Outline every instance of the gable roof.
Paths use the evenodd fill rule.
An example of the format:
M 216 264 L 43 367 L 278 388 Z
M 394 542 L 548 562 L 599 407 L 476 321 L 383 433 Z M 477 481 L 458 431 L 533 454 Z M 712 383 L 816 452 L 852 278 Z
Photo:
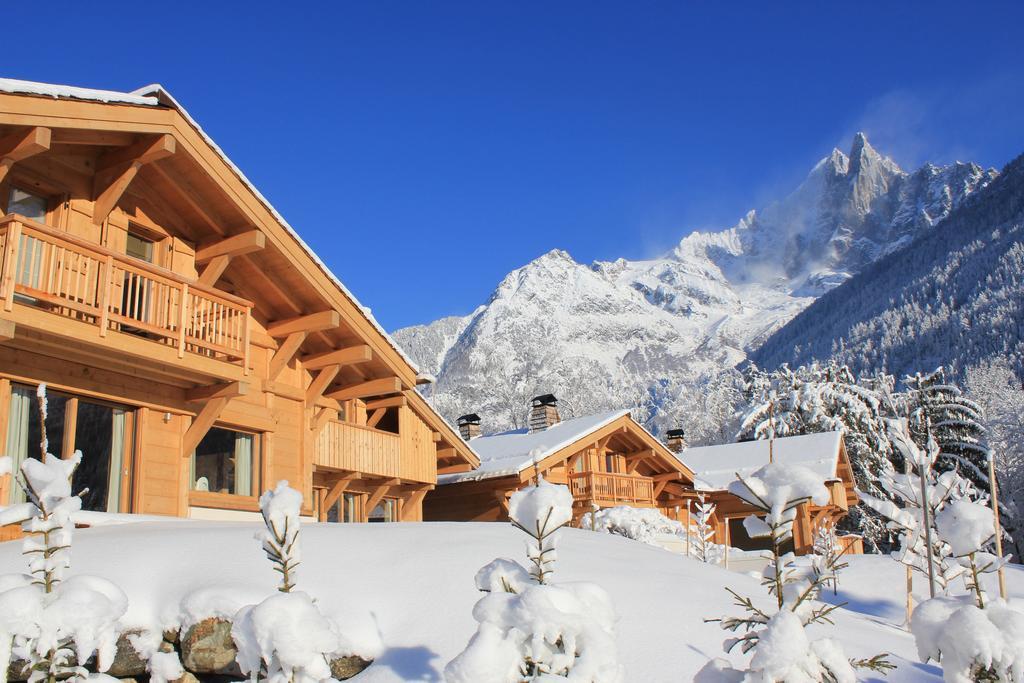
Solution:
M 438 484 L 449 484 L 518 475 L 543 460 L 625 418 L 623 425 L 634 428 L 659 454 L 663 460 L 667 461 L 689 478 L 689 471 L 685 464 L 646 429 L 632 418 L 629 410 L 619 410 L 565 420 L 543 430 L 531 432 L 526 428 L 472 438 L 469 443 L 480 459 L 480 465 L 477 469 L 467 472 L 439 475 Z
M 695 476 L 694 485 L 697 490 L 710 491 L 726 490 L 731 482 L 736 480 L 737 474 L 746 477 L 769 462 L 769 440 L 756 440 L 751 441 L 685 449 L 678 457 L 693 470 Z M 786 437 L 775 439 L 772 448 L 772 458 L 774 462 L 807 467 L 827 481 L 839 479 L 837 471 L 842 443 L 842 432 L 836 431 Z
M 188 112 L 164 87 L 158 84 L 147 85 L 129 93 L 19 80 L 0 78 L 0 93 L 80 100 L 112 104 L 121 104 L 150 107 L 164 106 L 176 110 L 220 158 L 312 260 L 404 361 L 418 376 L 420 371 L 418 366 L 405 351 L 378 322 L 368 307 L 364 306 L 306 243 L 295 230 Z

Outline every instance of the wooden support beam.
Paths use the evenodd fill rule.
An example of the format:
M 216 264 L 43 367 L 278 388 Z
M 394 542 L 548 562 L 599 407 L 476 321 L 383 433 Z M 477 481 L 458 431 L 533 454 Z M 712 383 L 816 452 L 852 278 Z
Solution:
M 375 487 L 365 503 L 363 513 L 367 520 L 370 513 L 383 498 L 392 486 L 400 482 L 397 478 L 386 481 Z
M 199 402 L 217 398 L 232 398 L 247 395 L 249 387 L 248 382 L 236 381 L 227 383 L 204 386 L 197 387 L 186 391 L 186 400 L 189 402 Z
M 213 258 L 208 262 L 199 275 L 198 279 L 201 284 L 213 287 L 223 274 L 231 260 L 231 256 L 221 255 Z
M 307 406 L 311 406 L 315 404 L 318 399 L 323 396 L 324 392 L 340 371 L 340 366 L 330 366 L 321 370 L 311 382 L 305 393 L 305 402 Z
M 494 494 L 503 512 L 507 515 L 509 512 L 509 497 L 511 492 L 506 493 L 505 491 L 495 491 Z
M 322 408 L 314 415 L 310 422 L 310 429 L 314 437 L 318 436 L 319 434 L 329 421 L 337 416 L 337 411 L 329 408 Z
M 277 379 L 283 369 L 289 364 L 301 347 L 306 338 L 308 333 L 304 330 L 290 334 L 275 352 L 269 364 L 268 375 L 268 380 L 273 381 Z
M 303 357 L 302 362 L 305 368 L 311 370 L 331 365 L 351 365 L 366 362 L 373 359 L 372 349 L 367 345 L 358 345 Z
M 404 406 L 408 404 L 408 399 L 404 396 L 393 397 L 366 402 L 366 410 L 375 410 L 381 408 L 388 408 Z
M 388 409 L 385 408 L 379 408 L 374 410 L 367 420 L 367 426 L 371 428 L 375 428 L 376 426 L 385 415 Z
M 456 457 L 457 453 L 456 449 L 452 447 L 445 448 L 440 448 L 436 449 L 436 455 L 438 460 L 443 460 Z
M 201 195 L 184 179 L 172 174 L 167 170 L 158 165 L 148 167 L 157 174 L 172 190 L 183 203 L 190 207 L 211 230 L 217 234 L 225 235 L 224 222 L 217 212 L 200 199 Z
M 135 134 L 127 132 L 107 131 L 84 129 L 59 128 L 52 131 L 52 144 L 77 145 L 103 146 L 112 147 L 125 147 L 135 143 Z
M 326 394 L 327 397 L 340 401 L 352 399 L 359 399 L 374 396 L 381 396 L 391 394 L 400 393 L 403 389 L 401 381 L 398 377 L 383 378 L 371 380 L 346 387 Z
M 205 403 L 184 435 L 182 442 L 182 457 L 190 457 L 200 442 L 218 418 L 229 401 L 229 397 L 216 397 Z
M 34 127 L 27 130 L 23 130 L 12 133 L 0 139 L 0 182 L 2 182 L 15 163 L 48 150 L 51 143 L 51 129 L 41 127 Z
M 298 331 L 311 332 L 333 329 L 340 325 L 340 314 L 334 310 L 326 310 L 317 313 L 285 319 L 271 324 L 266 328 L 269 335 L 276 338 L 284 337 Z
M 197 264 L 205 263 L 219 256 L 233 257 L 250 253 L 264 249 L 267 240 L 265 234 L 258 230 L 250 230 L 230 237 L 207 243 L 197 248 L 195 258 Z
M 176 147 L 175 139 L 169 133 L 152 138 L 148 138 L 128 147 L 118 149 L 103 156 L 97 163 L 97 171 L 94 178 L 93 195 L 95 202 L 92 220 L 95 225 L 103 224 L 142 166 L 174 154 Z
M 353 472 L 344 475 L 335 482 L 323 500 L 323 508 L 325 511 L 330 509 L 337 501 L 346 490 L 353 480 L 359 479 L 362 475 Z
M 402 521 L 407 521 L 403 518 L 407 515 L 406 510 L 410 508 L 420 508 L 423 500 L 429 489 L 427 488 L 421 488 L 410 493 L 403 502 Z M 420 509 L 420 514 L 413 516 L 418 519 L 422 519 L 422 510 Z
M 127 164 L 137 164 L 141 166 L 165 158 L 174 154 L 176 150 L 176 142 L 172 134 L 162 134 L 154 137 L 148 136 L 134 144 L 108 152 L 98 159 L 96 165 L 96 172 L 100 173 Z
M 0 342 L 8 341 L 15 338 L 16 325 L 12 320 L 0 319 Z

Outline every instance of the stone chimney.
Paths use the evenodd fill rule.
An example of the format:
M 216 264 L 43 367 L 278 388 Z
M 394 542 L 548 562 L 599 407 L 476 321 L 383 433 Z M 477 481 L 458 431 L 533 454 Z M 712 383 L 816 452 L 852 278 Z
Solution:
M 472 413 L 461 416 L 457 419 L 457 423 L 460 434 L 464 440 L 468 441 L 481 435 L 481 419 L 478 414 Z
M 531 401 L 531 410 L 529 422 L 529 431 L 532 433 L 544 430 L 560 422 L 560 418 L 557 407 L 557 400 L 553 394 L 545 394 L 534 397 Z
M 666 444 L 669 449 L 676 453 L 680 453 L 687 448 L 687 443 L 685 439 L 685 430 L 681 428 L 677 428 L 666 431 Z

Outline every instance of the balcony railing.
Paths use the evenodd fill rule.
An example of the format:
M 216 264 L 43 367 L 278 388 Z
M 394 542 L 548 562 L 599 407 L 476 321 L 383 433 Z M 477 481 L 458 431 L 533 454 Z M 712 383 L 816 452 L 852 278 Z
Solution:
M 176 347 L 180 359 L 187 352 L 248 364 L 251 302 L 184 278 L 164 269 L 113 251 L 19 216 L 9 215 L 0 219 L 0 300 L 5 311 L 11 311 L 15 302 L 46 308 L 51 312 L 98 326 L 100 337 L 112 330 L 134 334 Z
M 649 478 L 641 476 L 614 473 L 583 472 L 569 474 L 570 491 L 576 500 L 589 500 L 616 503 L 639 503 L 654 504 L 654 490 L 653 481 Z
M 394 477 L 400 476 L 401 438 L 398 434 L 338 421 L 329 421 L 324 427 L 315 443 L 314 452 L 314 464 L 340 470 L 357 471 L 365 474 Z

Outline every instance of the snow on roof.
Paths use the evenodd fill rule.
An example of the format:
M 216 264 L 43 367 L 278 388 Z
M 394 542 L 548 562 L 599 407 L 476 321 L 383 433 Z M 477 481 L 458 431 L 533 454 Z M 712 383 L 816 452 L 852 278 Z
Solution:
M 307 253 L 307 254 L 355 306 L 388 343 L 415 372 L 419 374 L 419 367 L 372 315 L 371 310 L 363 305 L 305 242 L 294 229 L 177 100 L 161 84 L 151 84 L 128 93 L 0 78 L 0 92 L 36 95 L 52 97 L 149 106 L 156 106 L 163 103 L 177 110 L 221 158 Z
M 761 467 L 769 463 L 769 442 L 765 440 L 751 441 L 702 447 L 688 448 L 679 455 L 680 459 L 695 472 L 695 489 L 709 491 L 726 490 L 731 482 L 736 480 L 737 475 L 748 476 Z M 807 467 L 828 481 L 836 479 L 842 432 L 836 431 L 778 438 L 774 440 L 772 456 L 774 462 Z
M 438 484 L 448 484 L 469 481 L 475 481 L 517 474 L 532 465 L 535 460 L 540 461 L 585 436 L 628 414 L 628 409 L 565 420 L 544 430 L 530 433 L 527 428 L 473 438 L 469 443 L 481 460 L 480 467 L 472 471 L 438 476 Z
M 103 102 L 150 106 L 155 106 L 159 104 L 157 97 L 145 96 L 138 93 L 124 93 L 115 91 L 92 89 L 62 85 L 41 83 L 14 79 L 0 78 L 0 92 L 15 94 L 23 94 Z

